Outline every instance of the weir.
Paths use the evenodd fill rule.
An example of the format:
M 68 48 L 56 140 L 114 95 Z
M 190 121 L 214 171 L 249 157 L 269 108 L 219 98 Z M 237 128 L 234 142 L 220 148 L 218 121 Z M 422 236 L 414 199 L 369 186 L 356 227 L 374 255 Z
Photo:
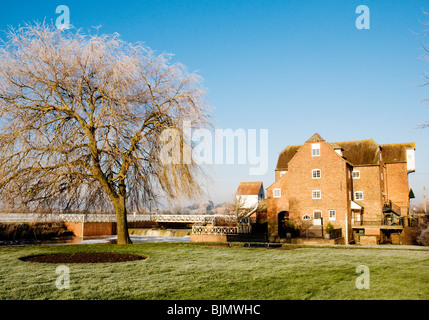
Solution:
M 177 237 L 181 237 L 190 236 L 191 232 L 191 229 L 158 229 L 138 228 L 130 228 L 129 230 L 129 234 L 131 235 L 148 236 L 160 236 Z

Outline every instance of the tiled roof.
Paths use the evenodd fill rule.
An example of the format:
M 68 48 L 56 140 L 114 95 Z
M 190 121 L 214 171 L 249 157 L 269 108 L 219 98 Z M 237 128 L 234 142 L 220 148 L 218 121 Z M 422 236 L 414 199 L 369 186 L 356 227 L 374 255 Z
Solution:
M 365 140 L 360 140 L 340 142 L 335 142 L 334 144 L 341 147 L 342 151 L 342 155 L 347 161 L 356 166 L 361 165 L 375 165 L 379 164 L 379 159 L 380 149 L 378 144 L 371 139 L 367 139 Z
M 288 164 L 293 157 L 299 150 L 302 146 L 303 145 L 293 145 L 286 147 L 279 155 L 276 170 L 287 170 L 288 168 Z
M 239 186 L 237 190 L 236 195 L 255 195 L 259 194 L 259 192 L 262 186 L 262 182 L 240 182 Z
M 367 165 L 378 165 L 380 158 L 380 146 L 382 150 L 384 162 L 388 163 L 397 162 L 406 162 L 406 150 L 415 148 L 415 143 L 405 143 L 395 144 L 379 145 L 371 139 L 366 139 L 364 140 L 359 140 L 328 143 L 333 149 L 342 149 L 342 155 L 345 160 L 354 166 Z M 288 170 L 288 164 L 294 156 L 300 149 L 303 145 L 292 145 L 285 148 L 279 155 L 276 170 Z M 325 141 L 317 133 L 308 140 L 308 142 Z
M 386 163 L 390 163 L 407 162 L 407 158 L 406 151 L 408 149 L 415 149 L 415 143 L 401 143 L 397 144 L 390 144 L 380 145 L 382 149 L 383 157 L 383 161 Z

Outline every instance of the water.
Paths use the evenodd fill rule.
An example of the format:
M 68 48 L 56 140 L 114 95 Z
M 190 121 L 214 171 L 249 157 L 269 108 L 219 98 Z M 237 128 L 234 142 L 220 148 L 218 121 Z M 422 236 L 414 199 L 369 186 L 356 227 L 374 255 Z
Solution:
M 153 236 L 174 237 L 182 237 L 189 236 L 191 232 L 191 229 L 165 229 L 145 228 L 130 228 L 128 233 L 132 236 Z
M 190 236 L 176 237 L 178 236 L 163 236 L 149 235 L 145 236 L 137 235 L 129 235 L 133 243 L 154 242 L 190 242 Z M 104 237 L 89 237 L 86 239 L 81 240 L 83 241 L 76 242 L 73 244 L 88 244 L 111 243 L 116 243 L 117 236 L 106 236 Z
M 133 243 L 156 242 L 190 242 L 190 230 L 176 229 L 159 230 L 157 229 L 130 229 L 130 237 Z M 87 244 L 116 243 L 117 239 L 117 235 L 106 235 L 108 236 L 76 237 L 68 237 L 46 240 L 10 240 L 0 241 L 0 246 L 29 246 L 42 245 Z

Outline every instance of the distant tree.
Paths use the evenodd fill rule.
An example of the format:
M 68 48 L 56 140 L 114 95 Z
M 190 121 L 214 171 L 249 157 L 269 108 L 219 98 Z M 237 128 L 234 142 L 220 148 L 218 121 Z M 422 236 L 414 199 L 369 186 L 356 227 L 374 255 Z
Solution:
M 238 195 L 234 195 L 232 206 L 232 210 L 236 216 L 238 222 L 241 218 L 242 218 L 246 216 L 252 211 L 256 208 L 255 207 L 251 207 L 249 208 L 247 204 L 247 200 L 246 196 Z
M 170 209 L 168 211 L 169 214 L 178 215 L 182 214 L 183 210 L 183 208 L 179 205 L 175 205 Z
M 207 212 L 212 211 L 214 208 L 214 204 L 212 200 L 208 200 L 207 207 Z
M 72 208 L 111 208 L 116 212 L 118 244 L 130 243 L 127 226 L 126 211 L 141 205 L 148 199 L 154 200 L 161 194 L 169 198 L 175 198 L 181 195 L 192 197 L 200 194 L 199 179 L 202 169 L 194 161 L 171 164 L 160 161 L 160 152 L 163 145 L 159 138 L 164 129 L 174 129 L 181 133 L 185 121 L 197 129 L 210 126 L 200 78 L 193 73 L 189 73 L 183 65 L 170 62 L 171 55 L 163 54 L 156 55 L 149 47 L 138 44 L 131 44 L 120 40 L 118 35 L 84 34 L 76 29 L 58 30 L 52 25 L 36 23 L 7 31 L 5 40 L 0 45 L 0 194 L 3 202 L 17 206 L 37 208 L 49 207 Z M 182 148 L 188 142 L 180 135 Z
M 411 187 L 409 193 L 409 198 L 412 199 L 416 198 L 415 197 L 414 193 Z

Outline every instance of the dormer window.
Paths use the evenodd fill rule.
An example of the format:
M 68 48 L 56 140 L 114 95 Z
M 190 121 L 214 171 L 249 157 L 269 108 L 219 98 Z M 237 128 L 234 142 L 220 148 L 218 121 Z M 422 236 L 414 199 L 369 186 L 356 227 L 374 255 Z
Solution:
M 334 148 L 334 151 L 341 156 L 342 156 L 342 149 L 340 148 Z

